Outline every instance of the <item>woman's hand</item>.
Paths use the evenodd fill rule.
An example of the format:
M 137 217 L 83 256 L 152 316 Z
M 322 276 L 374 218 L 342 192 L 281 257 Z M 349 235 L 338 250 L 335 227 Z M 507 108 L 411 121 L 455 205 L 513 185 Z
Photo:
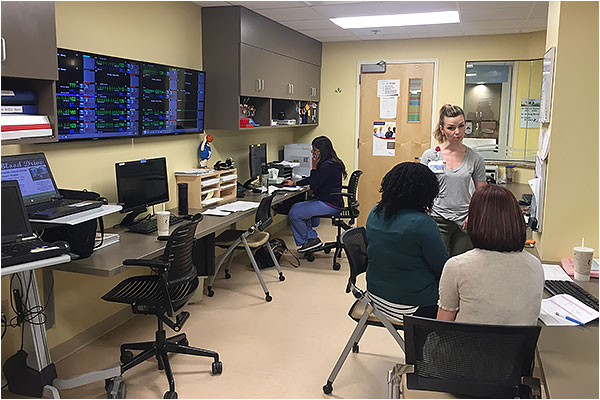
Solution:
M 313 151 L 312 158 L 312 169 L 317 169 L 317 166 L 319 162 L 320 156 L 319 152 L 317 151 Z
M 295 182 L 289 179 L 286 179 L 282 181 L 282 184 L 285 186 L 295 186 L 296 184 Z

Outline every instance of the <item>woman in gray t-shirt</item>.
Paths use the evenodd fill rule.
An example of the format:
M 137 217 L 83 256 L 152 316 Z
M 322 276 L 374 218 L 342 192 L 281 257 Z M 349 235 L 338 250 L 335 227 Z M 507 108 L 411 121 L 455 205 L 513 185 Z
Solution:
M 469 184 L 473 182 L 475 189 L 486 185 L 484 160 L 481 156 L 462 143 L 465 133 L 465 121 L 464 112 L 461 107 L 447 104 L 440 109 L 439 124 L 433 133 L 434 137 L 440 144 L 433 149 L 426 150 L 421 157 L 421 163 L 426 165 L 437 175 L 440 186 L 440 191 L 431 211 L 431 215 L 437 224 L 450 256 L 458 255 L 473 248 L 472 244 L 464 229 L 464 223 L 467 215 L 472 192 Z

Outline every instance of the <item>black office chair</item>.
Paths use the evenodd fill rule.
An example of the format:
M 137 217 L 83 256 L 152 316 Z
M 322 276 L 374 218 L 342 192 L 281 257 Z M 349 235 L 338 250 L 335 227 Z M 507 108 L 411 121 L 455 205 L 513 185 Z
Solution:
M 333 369 L 326 383 L 323 387 L 324 394 L 330 394 L 333 390 L 333 384 L 351 349 L 353 353 L 359 353 L 359 342 L 367 327 L 372 326 L 384 327 L 389 331 L 404 352 L 404 341 L 397 331 L 403 329 L 403 324 L 399 321 L 391 320 L 385 317 L 383 313 L 375 308 L 372 302 L 365 292 L 356 286 L 356 278 L 366 271 L 368 263 L 367 256 L 367 249 L 366 232 L 364 227 L 357 227 L 348 230 L 341 235 L 341 242 L 348 258 L 350 269 L 350 275 L 346 289 L 346 293 L 351 291 L 357 299 L 349 310 L 348 314 L 357 324 Z
M 359 179 L 363 172 L 359 170 L 355 170 L 350 177 L 347 185 L 342 186 L 343 192 L 334 194 L 343 196 L 344 200 L 344 205 L 340 214 L 333 216 L 321 216 L 321 218 L 331 218 L 333 226 L 337 226 L 336 242 L 327 242 L 317 249 L 310 251 L 304 253 L 304 257 L 310 262 L 314 261 L 314 252 L 323 251 L 328 255 L 335 248 L 332 266 L 334 270 L 340 270 L 340 265 L 337 259 L 341 256 L 342 250 L 341 240 L 342 230 L 347 230 L 351 228 L 359 214 L 359 203 L 357 199 L 357 192 Z
M 199 285 L 196 268 L 192 262 L 192 252 L 195 231 L 198 223 L 202 218 L 202 214 L 195 214 L 192 219 L 176 228 L 170 235 L 161 259 L 128 259 L 123 261 L 123 265 L 146 266 L 151 268 L 155 274 L 131 277 L 121 282 L 101 298 L 107 301 L 130 304 L 134 314 L 156 315 L 158 322 L 155 341 L 135 343 L 129 343 L 121 345 L 120 359 L 122 363 L 121 370 L 123 372 L 154 356 L 158 359 L 158 369 L 164 369 L 169 383 L 169 390 L 165 393 L 164 398 L 177 398 L 173 375 L 167 353 L 180 353 L 213 358 L 212 374 L 222 373 L 222 365 L 217 352 L 188 346 L 188 339 L 183 332 L 167 339 L 163 323 L 176 332 L 180 331 L 190 314 L 185 311 L 177 313 L 187 302 Z M 131 350 L 142 350 L 135 357 Z
M 393 399 L 402 396 L 402 376 L 406 374 L 406 388 L 411 389 L 445 392 L 463 396 L 472 396 L 476 398 L 531 398 L 540 398 L 540 381 L 533 377 L 534 354 L 541 326 L 522 326 L 472 324 L 434 320 L 421 317 L 405 316 L 404 321 L 406 363 L 396 365 L 389 373 L 389 394 Z
M 265 229 L 272 224 L 271 209 L 271 204 L 275 193 L 268 196 L 263 197 L 257 209 L 255 220 L 255 224 L 246 230 L 238 230 L 234 229 L 226 230 L 216 237 L 215 242 L 215 246 L 227 249 L 219 258 L 216 264 L 215 270 L 215 274 L 209 277 L 207 284 L 207 294 L 210 298 L 214 295 L 213 286 L 216 276 L 222 264 L 227 260 L 227 264 L 225 268 L 225 278 L 230 280 L 231 276 L 229 268 L 233 258 L 235 249 L 244 249 L 246 252 L 259 281 L 265 294 L 265 300 L 269 303 L 272 299 L 264 280 L 260 269 L 254 257 L 252 250 L 256 250 L 263 247 L 267 249 L 278 272 L 280 281 L 284 281 L 285 277 L 269 243 L 270 235 Z

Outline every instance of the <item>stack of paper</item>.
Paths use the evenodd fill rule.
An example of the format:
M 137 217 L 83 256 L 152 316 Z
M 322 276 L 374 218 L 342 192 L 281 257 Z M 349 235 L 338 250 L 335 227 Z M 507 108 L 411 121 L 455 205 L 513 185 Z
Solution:
M 204 211 L 202 214 L 206 215 L 221 216 L 226 216 L 234 212 L 240 211 L 244 211 L 256 208 L 259 206 L 259 202 L 241 201 L 237 201 L 232 203 L 228 203 L 212 209 Z
M 176 170 L 175 175 L 177 175 L 198 176 L 214 172 L 214 169 L 211 169 L 202 168 L 198 169 L 192 169 L 181 171 L 177 171 Z
M 268 189 L 268 193 L 270 196 L 273 192 L 278 191 L 291 191 L 291 192 L 295 191 L 299 191 L 303 190 L 303 186 L 289 186 L 279 187 L 271 185 L 270 185 Z
M 585 324 L 598 318 L 600 314 L 599 311 L 594 310 L 572 296 L 567 294 L 559 294 L 547 299 L 542 300 L 542 304 L 539 319 L 543 321 L 548 326 L 577 326 L 579 322 Z
M 1 138 L 2 140 L 52 136 L 52 129 L 48 117 L 44 115 L 11 114 L 3 114 L 0 116 L 1 134 Z

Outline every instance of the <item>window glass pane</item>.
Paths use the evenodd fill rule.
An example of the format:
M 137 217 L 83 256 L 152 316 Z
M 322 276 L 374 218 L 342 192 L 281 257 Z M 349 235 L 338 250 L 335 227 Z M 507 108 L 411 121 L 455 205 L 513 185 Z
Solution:
M 422 79 L 409 79 L 409 92 L 408 115 L 408 122 L 414 122 L 418 123 L 421 122 L 421 95 Z

